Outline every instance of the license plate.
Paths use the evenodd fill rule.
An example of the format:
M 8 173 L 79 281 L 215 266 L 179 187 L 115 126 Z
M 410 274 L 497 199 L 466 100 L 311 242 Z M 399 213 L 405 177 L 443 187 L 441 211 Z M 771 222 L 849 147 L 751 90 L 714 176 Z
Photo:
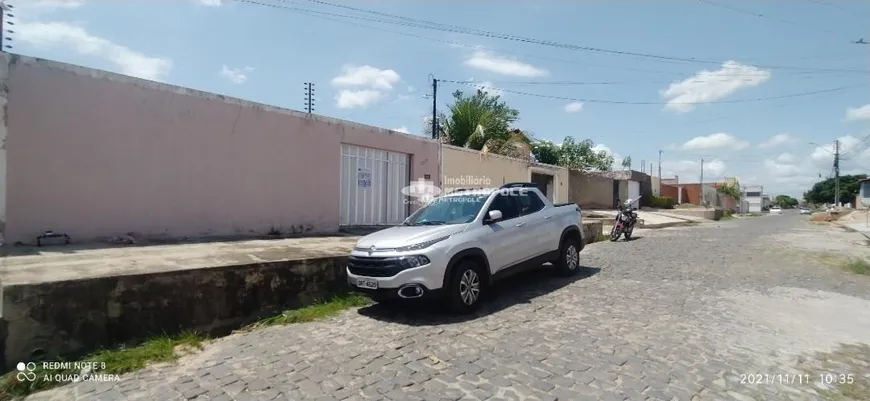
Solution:
M 377 289 L 378 287 L 378 282 L 375 280 L 365 279 L 359 278 L 361 279 L 357 279 L 357 285 L 359 288 L 370 289 Z

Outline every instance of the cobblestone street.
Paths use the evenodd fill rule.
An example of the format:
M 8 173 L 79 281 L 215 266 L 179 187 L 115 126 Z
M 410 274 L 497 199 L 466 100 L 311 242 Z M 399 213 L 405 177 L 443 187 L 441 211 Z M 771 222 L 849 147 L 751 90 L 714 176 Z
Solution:
M 740 219 L 685 228 L 639 231 L 635 240 L 590 244 L 580 256 L 586 273 L 567 280 L 537 271 L 511 279 L 497 287 L 497 293 L 476 316 L 457 318 L 433 311 L 416 311 L 375 306 L 349 311 L 327 321 L 270 328 L 230 336 L 210 342 L 201 353 L 182 358 L 178 363 L 154 366 L 123 377 L 119 383 L 80 383 L 36 394 L 30 400 L 395 400 L 720 400 L 799 400 L 832 399 L 834 392 L 856 397 L 870 386 L 870 278 L 825 265 L 823 259 L 812 255 L 822 252 L 863 252 L 869 249 L 860 235 L 811 225 L 795 212 L 782 215 Z

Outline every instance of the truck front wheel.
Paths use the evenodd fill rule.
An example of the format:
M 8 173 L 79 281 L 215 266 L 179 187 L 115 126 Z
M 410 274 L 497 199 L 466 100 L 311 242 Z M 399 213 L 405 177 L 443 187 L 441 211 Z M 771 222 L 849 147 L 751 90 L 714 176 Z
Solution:
M 450 309 L 457 313 L 466 314 L 476 311 L 480 306 L 485 287 L 484 281 L 484 277 L 481 273 L 481 266 L 473 260 L 463 260 L 453 271 L 448 286 L 446 296 Z

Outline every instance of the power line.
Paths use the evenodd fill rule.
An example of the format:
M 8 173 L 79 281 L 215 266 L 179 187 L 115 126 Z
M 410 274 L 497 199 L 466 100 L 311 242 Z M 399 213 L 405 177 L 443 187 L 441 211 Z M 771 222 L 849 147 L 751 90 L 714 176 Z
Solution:
M 862 17 L 861 17 L 854 11 L 835 4 L 820 0 L 806 0 L 816 4 L 825 6 L 830 8 L 835 9 L 851 16 L 862 19 L 862 21 L 867 21 Z
M 844 156 L 857 151 L 861 150 L 861 145 L 869 139 L 870 139 L 870 134 L 864 137 L 864 138 L 854 145 L 850 147 L 850 149 L 842 154 L 841 155 L 841 160 L 845 161 L 850 160 L 850 157 L 844 157 Z
M 499 85 L 543 86 L 551 85 L 564 86 L 579 86 L 630 85 L 653 84 L 672 84 L 676 82 L 672 80 L 668 81 L 571 81 L 497 81 L 487 80 L 490 84 Z M 704 76 L 712 79 L 688 79 L 679 82 L 684 83 L 710 83 L 723 82 L 723 80 L 717 78 L 740 77 L 745 77 L 744 79 L 736 80 L 727 80 L 730 82 L 750 82 L 755 81 L 749 77 L 758 76 L 765 76 L 768 74 L 710 74 Z M 809 79 L 815 77 L 809 76 L 802 78 Z M 463 83 L 475 83 L 470 80 Z
M 488 89 L 496 91 L 541 98 L 547 98 L 557 100 L 572 101 L 588 103 L 622 104 L 631 105 L 663 105 L 668 104 L 691 105 L 709 104 L 730 103 L 739 103 L 759 101 L 781 99 L 816 95 L 826 93 L 839 91 L 855 87 L 863 86 L 867 86 L 867 84 L 840 87 L 822 90 L 769 97 L 754 98 L 746 99 L 727 100 L 700 102 L 645 102 L 605 100 L 597 99 L 586 99 L 549 95 L 511 90 L 502 88 L 496 88 L 484 86 L 467 81 L 461 81 L 440 79 L 439 82 L 444 82 L 472 86 L 484 90 Z
M 476 45 L 470 45 L 456 41 L 441 39 L 405 32 L 381 28 L 333 18 L 315 14 L 305 14 L 311 17 L 322 19 L 372 30 L 450 45 L 459 47 L 488 52 L 518 56 L 528 58 L 544 60 L 583 66 L 639 72 L 647 73 L 675 75 L 686 76 L 687 72 L 654 70 L 650 69 L 634 68 L 609 64 L 604 64 L 578 61 L 513 51 L 500 48 L 487 47 Z M 842 73 L 835 71 L 827 71 L 817 72 L 797 72 L 795 73 L 806 74 L 803 78 L 808 78 L 817 74 L 822 75 Z M 736 76 L 763 76 L 768 75 L 763 73 L 759 74 L 713 74 L 713 76 L 723 77 Z M 801 59 L 813 58 L 804 55 Z M 828 59 L 831 56 L 823 56 Z
M 708 0 L 698 0 L 696 1 L 734 12 L 752 16 L 766 19 L 799 28 L 809 28 L 831 34 L 837 34 L 837 33 L 827 29 L 811 26 L 806 26 L 787 20 L 776 17 L 774 17 L 732 6 L 718 3 Z
M 311 15 L 315 14 L 336 17 L 383 23 L 425 29 L 521 42 L 578 51 L 596 52 L 616 55 L 640 57 L 660 61 L 680 61 L 690 63 L 711 64 L 722 65 L 721 61 L 706 60 L 666 56 L 576 45 L 499 33 L 444 24 L 367 10 L 315 0 L 309 0 L 318 4 L 347 9 L 359 12 L 384 16 L 395 19 L 391 20 L 339 14 L 274 4 L 265 3 L 253 0 L 234 0 L 237 2 L 257 5 L 298 12 Z M 783 66 L 755 66 L 760 68 L 777 69 L 786 69 L 798 71 L 841 72 L 849 72 L 867 74 L 870 70 L 848 69 L 829 69 Z M 279 0 L 288 4 L 290 0 Z

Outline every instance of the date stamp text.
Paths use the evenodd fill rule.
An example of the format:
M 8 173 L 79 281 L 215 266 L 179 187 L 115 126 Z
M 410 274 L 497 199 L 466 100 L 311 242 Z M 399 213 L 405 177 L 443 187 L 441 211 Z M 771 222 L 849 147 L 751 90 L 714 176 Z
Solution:
M 753 374 L 739 374 L 739 384 L 746 385 L 806 385 L 814 383 L 821 383 L 827 385 L 846 384 L 850 384 L 854 383 L 854 374 L 835 374 L 825 373 L 817 375 L 803 374 L 777 374 L 755 373 Z

